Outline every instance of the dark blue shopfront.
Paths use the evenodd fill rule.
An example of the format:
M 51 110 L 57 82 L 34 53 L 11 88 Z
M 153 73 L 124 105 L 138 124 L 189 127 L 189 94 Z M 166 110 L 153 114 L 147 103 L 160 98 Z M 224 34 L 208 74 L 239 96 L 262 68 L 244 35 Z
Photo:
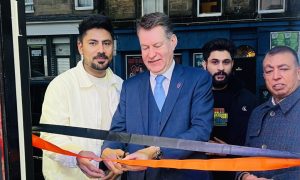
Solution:
M 201 48 L 206 42 L 215 38 L 227 38 L 233 40 L 237 48 L 242 50 L 244 46 L 255 53 L 249 56 L 240 56 L 235 58 L 236 62 L 235 71 L 245 81 L 248 88 L 254 92 L 263 101 L 267 96 L 265 93 L 264 80 L 262 74 L 262 66 L 261 64 L 266 51 L 270 49 L 270 38 L 272 32 L 296 32 L 300 31 L 300 21 L 290 20 L 283 21 L 255 22 L 236 22 L 220 24 L 209 24 L 193 23 L 181 25 L 176 23 L 175 30 L 178 40 L 178 44 L 174 54 L 178 56 L 180 64 L 188 66 L 197 66 L 195 63 L 195 54 L 201 53 Z M 135 29 L 118 29 L 115 31 L 116 37 L 116 55 L 114 61 L 113 67 L 116 73 L 125 79 L 129 77 L 128 71 L 130 71 L 127 66 L 130 66 L 130 58 L 140 58 L 140 48 Z M 299 43 L 299 36 L 296 41 Z

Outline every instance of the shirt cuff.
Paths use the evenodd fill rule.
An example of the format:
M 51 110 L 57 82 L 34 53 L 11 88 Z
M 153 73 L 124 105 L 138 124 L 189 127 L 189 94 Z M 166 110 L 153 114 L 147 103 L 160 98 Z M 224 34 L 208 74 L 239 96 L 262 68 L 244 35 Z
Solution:
M 247 174 L 251 174 L 248 172 L 242 172 L 238 174 L 235 180 L 242 180 L 243 176 Z

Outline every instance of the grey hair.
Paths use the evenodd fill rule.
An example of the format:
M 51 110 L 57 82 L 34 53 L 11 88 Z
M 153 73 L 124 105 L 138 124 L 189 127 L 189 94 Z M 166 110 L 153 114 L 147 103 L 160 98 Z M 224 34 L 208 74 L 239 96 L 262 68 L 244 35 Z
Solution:
M 162 26 L 163 27 L 168 38 L 172 38 L 171 37 L 173 34 L 173 27 L 172 23 L 170 19 L 166 14 L 159 12 L 154 12 L 156 13 L 145 14 L 141 19 L 137 21 L 137 27 L 136 25 L 137 30 L 137 34 L 141 28 L 148 30 L 158 26 Z

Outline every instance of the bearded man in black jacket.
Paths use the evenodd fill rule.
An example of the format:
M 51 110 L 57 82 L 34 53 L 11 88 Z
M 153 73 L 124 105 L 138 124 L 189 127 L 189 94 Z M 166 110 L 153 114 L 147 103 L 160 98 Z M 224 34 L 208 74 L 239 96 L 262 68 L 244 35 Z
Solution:
M 232 41 L 225 39 L 214 39 L 204 45 L 202 49 L 204 60 L 202 65 L 213 77 L 214 111 L 214 126 L 211 135 L 210 142 L 237 145 L 244 145 L 249 117 L 253 109 L 256 107 L 257 103 L 255 95 L 243 87 L 243 83 L 239 79 L 233 75 L 232 71 L 234 62 L 233 58 L 235 51 L 235 47 Z M 230 180 L 235 178 L 235 172 L 213 172 L 214 180 Z M 211 158 L 217 158 L 228 157 L 226 154 L 209 154 Z

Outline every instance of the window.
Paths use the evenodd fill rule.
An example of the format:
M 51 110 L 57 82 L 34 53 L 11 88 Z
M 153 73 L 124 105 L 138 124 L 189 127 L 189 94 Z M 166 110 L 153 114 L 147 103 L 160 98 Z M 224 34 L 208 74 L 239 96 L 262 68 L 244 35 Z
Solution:
M 47 56 L 46 39 L 44 38 L 28 38 L 27 41 L 28 48 L 28 52 L 30 63 L 30 65 L 31 77 L 48 76 Z
M 298 31 L 284 31 L 280 32 L 271 32 L 270 35 L 270 43 L 271 47 L 269 48 L 272 48 L 276 46 L 287 46 L 293 49 L 297 52 L 298 52 L 298 57 L 300 57 L 300 32 Z
M 253 0 L 228 0 L 223 4 L 224 6 L 224 13 L 229 14 L 241 14 L 247 13 L 251 14 L 256 11 L 256 2 Z
M 192 10 L 193 0 L 169 0 L 169 16 L 191 16 L 192 14 Z
M 267 13 L 280 13 L 285 11 L 285 0 L 258 0 L 258 13 L 262 13 L 260 14 Z
M 93 8 L 93 0 L 75 0 L 75 9 L 78 10 L 92 10 Z
M 126 78 L 129 78 L 135 76 L 135 75 L 144 71 L 147 70 L 147 69 L 143 62 L 142 57 L 140 54 L 135 54 L 133 55 L 125 55 L 126 65 Z
M 200 17 L 218 16 L 221 16 L 222 12 L 222 0 L 197 0 L 197 16 Z
M 193 53 L 193 67 L 196 67 L 203 68 L 202 65 L 203 60 L 204 61 L 203 57 L 203 53 Z
M 34 11 L 33 0 L 25 0 L 25 13 L 33 13 Z
M 70 69 L 70 40 L 69 38 L 61 37 L 56 37 L 58 38 L 53 38 L 53 45 L 55 48 L 55 55 L 57 62 L 57 74 L 60 74 L 69 69 Z
M 256 54 L 253 48 L 247 45 L 242 45 L 238 47 L 234 58 L 252 58 L 256 56 Z
M 158 12 L 165 12 L 164 9 L 164 0 L 142 0 L 142 16 L 149 13 Z
M 136 0 L 106 0 L 105 2 L 105 6 L 106 12 L 109 17 L 113 19 L 136 19 Z

